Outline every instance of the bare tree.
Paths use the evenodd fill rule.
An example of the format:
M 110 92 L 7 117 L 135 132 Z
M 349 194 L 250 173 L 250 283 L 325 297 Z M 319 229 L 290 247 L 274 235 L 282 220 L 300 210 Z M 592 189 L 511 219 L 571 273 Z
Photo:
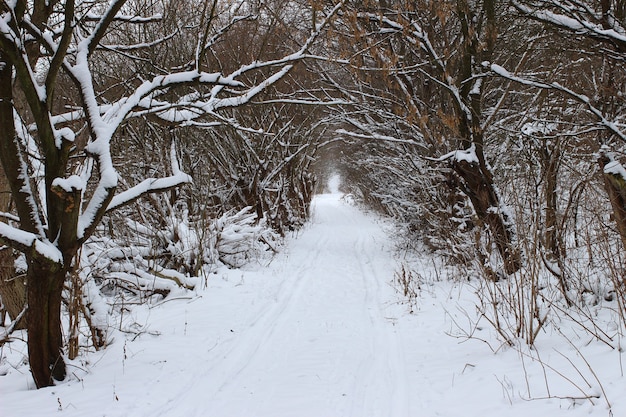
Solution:
M 175 143 L 170 147 L 168 176 L 147 178 L 118 192 L 118 172 L 113 164 L 112 145 L 130 118 L 153 117 L 172 125 L 208 120 L 224 121 L 223 111 L 248 103 L 291 71 L 295 63 L 304 57 L 340 4 L 321 16 L 318 23 L 295 51 L 268 61 L 239 63 L 230 68 L 208 69 L 205 58 L 211 46 L 220 35 L 211 36 L 213 17 L 222 3 L 208 0 L 200 4 L 204 10 L 202 35 L 197 40 L 193 55 L 174 67 L 147 62 L 134 52 L 165 44 L 169 37 L 153 38 L 148 35 L 137 44 L 111 44 L 108 37 L 112 31 L 133 31 L 136 25 L 159 25 L 164 12 L 178 5 L 165 1 L 142 8 L 142 15 L 134 12 L 136 3 L 124 0 L 85 2 L 78 0 L 4 2 L 0 9 L 0 125 L 0 159 L 9 183 L 18 221 L 16 226 L 0 222 L 0 240 L 26 255 L 28 351 L 32 375 L 38 388 L 65 378 L 66 371 L 62 353 L 61 307 L 63 287 L 77 253 L 107 212 L 130 203 L 146 194 L 165 191 L 189 182 L 191 178 L 180 170 Z M 149 64 L 154 73 L 145 79 L 138 71 L 132 71 L 121 88 L 102 90 L 94 71 L 98 69 L 95 57 L 100 54 L 111 54 L 113 63 L 129 59 L 138 66 Z M 62 75 L 70 80 L 77 97 L 59 96 L 57 85 Z
M 505 274 L 515 273 L 521 266 L 520 254 L 515 246 L 512 218 L 508 215 L 496 186 L 493 172 L 487 160 L 486 122 L 489 114 L 484 107 L 491 76 L 483 67 L 482 62 L 491 60 L 496 50 L 501 12 L 498 2 L 487 0 L 478 2 L 461 1 L 423 2 L 353 2 L 345 14 L 345 35 L 355 46 L 345 51 L 346 61 L 361 80 L 360 86 L 346 93 L 360 102 L 364 107 L 367 102 L 381 104 L 360 118 L 352 117 L 347 120 L 348 131 L 363 133 L 372 138 L 411 142 L 422 155 L 430 155 L 436 149 L 441 152 L 435 158 L 451 178 L 447 183 L 454 184 L 471 202 L 477 221 L 489 234 L 496 250 L 502 258 Z M 383 131 L 388 125 L 396 128 Z
M 524 85 L 562 96 L 580 106 L 587 114 L 582 123 L 578 121 L 578 130 L 588 137 L 590 131 L 594 132 L 595 151 L 598 155 L 597 161 L 602 173 L 604 186 L 609 198 L 615 222 L 624 247 L 626 249 L 626 190 L 625 186 L 626 172 L 620 163 L 613 157 L 612 150 L 622 150 L 626 139 L 626 132 L 624 118 L 624 104 L 621 98 L 626 80 L 623 65 L 626 54 L 626 2 L 620 0 L 614 1 L 604 0 L 599 2 L 571 0 L 547 0 L 545 1 L 512 1 L 513 5 L 523 17 L 539 22 L 561 34 L 566 41 L 587 54 L 593 65 L 588 65 L 587 70 L 572 77 L 564 83 L 502 68 L 498 65 L 492 65 L 491 69 L 500 76 Z

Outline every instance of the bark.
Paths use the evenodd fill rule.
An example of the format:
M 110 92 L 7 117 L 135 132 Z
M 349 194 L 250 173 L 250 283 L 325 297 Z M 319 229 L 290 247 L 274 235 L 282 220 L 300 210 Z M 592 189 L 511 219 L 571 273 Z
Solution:
M 554 149 L 551 154 L 544 146 L 543 153 L 544 176 L 545 182 L 544 188 L 545 196 L 545 228 L 544 235 L 545 245 L 548 250 L 555 259 L 562 259 L 564 256 L 563 244 L 559 228 L 557 204 L 557 184 L 560 155 L 558 149 Z
M 28 348 L 31 371 L 37 388 L 53 385 L 55 380 L 60 381 L 66 377 L 66 369 L 63 357 L 63 342 L 61 322 L 62 293 L 65 280 L 68 275 L 68 270 L 79 247 L 78 240 L 76 234 L 80 204 L 81 191 L 74 189 L 67 191 L 59 187 L 51 187 L 49 194 L 54 196 L 59 203 L 57 213 L 61 213 L 56 222 L 61 230 L 57 234 L 57 245 L 63 254 L 63 267 L 49 260 L 40 257 L 28 259 L 27 284 L 27 291 L 28 309 L 27 314 Z
M 23 310 L 25 306 L 26 297 L 25 288 L 25 282 L 23 278 L 17 277 L 14 265 L 15 257 L 12 250 L 6 248 L 0 251 L 0 296 L 3 307 L 11 320 L 15 320 Z M 6 177 L 3 170 L 0 165 L 0 211 L 8 212 L 10 208 L 10 191 Z M 15 324 L 14 329 L 21 329 L 25 328 L 25 320 L 22 320 Z
M 3 307 L 11 320 L 16 320 L 26 305 L 26 288 L 24 278 L 16 276 L 14 265 L 14 255 L 10 249 L 0 250 L 0 295 Z M 17 330 L 25 328 L 26 324 L 25 319 L 20 319 L 13 328 Z
M 66 369 L 63 357 L 63 342 L 61 324 L 61 315 L 62 293 L 66 271 L 51 262 L 39 261 L 30 259 L 27 275 L 28 283 L 27 291 L 28 307 L 27 316 L 28 338 L 28 349 L 31 372 L 37 388 L 53 385 L 55 380 L 60 381 L 66 377 Z
M 598 159 L 598 162 L 602 171 L 605 191 L 607 192 L 613 211 L 613 217 L 624 248 L 626 250 L 626 178 L 616 173 L 608 173 L 604 171 L 605 166 L 612 160 L 605 154 L 603 152 Z
M 13 266 L 13 254 L 11 250 L 2 250 L 0 254 L 0 295 L 6 311 L 11 319 L 15 320 L 22 311 L 25 305 L 25 286 L 23 280 L 15 279 L 15 272 Z M 15 136 L 13 114 L 12 66 L 7 63 L 4 55 L 0 52 L 0 63 L 2 67 L 0 71 L 0 151 L 1 155 L 8 151 L 5 145 L 9 145 Z M 9 211 L 11 199 L 11 184 L 3 168 L 0 166 L 0 211 L 5 212 Z M 3 165 L 13 168 L 17 165 L 16 158 L 6 158 L 7 153 L 3 159 Z M 25 324 L 24 319 L 16 324 L 15 328 L 23 328 Z
M 453 169 L 462 178 L 462 188 L 464 192 L 470 199 L 477 217 L 489 230 L 498 251 L 504 262 L 504 269 L 507 274 L 513 274 L 521 268 L 521 258 L 519 252 L 515 250 L 512 244 L 513 240 L 513 233 L 504 213 L 500 210 L 500 203 L 490 175 L 485 175 L 479 163 L 461 160 L 453 162 Z

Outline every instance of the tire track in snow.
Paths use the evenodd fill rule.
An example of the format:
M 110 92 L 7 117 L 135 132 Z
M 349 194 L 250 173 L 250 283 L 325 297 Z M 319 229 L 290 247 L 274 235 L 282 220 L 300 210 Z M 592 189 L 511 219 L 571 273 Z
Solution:
M 199 376 L 185 383 L 179 390 L 181 394 L 178 398 L 158 407 L 158 412 L 153 415 L 168 416 L 180 408 L 181 404 L 185 405 L 206 403 L 208 407 L 202 407 L 187 415 L 204 417 L 211 415 L 211 401 L 236 380 L 255 359 L 272 338 L 278 325 L 289 316 L 289 311 L 298 303 L 307 280 L 311 278 L 304 271 L 308 270 L 319 260 L 321 249 L 325 247 L 327 236 L 323 236 L 313 244 L 318 250 L 310 252 L 299 269 L 302 273 L 282 281 L 276 293 L 273 297 L 274 302 L 263 307 L 259 315 L 244 328 L 239 330 L 240 334 L 225 342 L 227 346 L 226 350 L 215 355 L 218 361 L 204 366 L 204 371 L 194 374 Z M 207 400 L 200 402 L 189 399 L 198 397 L 197 390 L 201 386 L 201 396 Z
M 223 356 L 224 361 L 208 369 L 209 378 L 223 381 L 211 392 L 207 392 L 207 396 L 214 396 L 223 390 L 237 378 L 255 359 L 264 347 L 267 348 L 278 327 L 289 315 L 290 310 L 299 302 L 307 282 L 310 277 L 304 272 L 308 269 L 318 260 L 320 252 L 319 248 L 323 248 L 326 236 L 315 244 L 318 250 L 311 252 L 308 258 L 302 265 L 299 274 L 283 281 L 275 298 L 275 303 L 265 307 L 261 314 L 235 341 L 236 345 Z
M 219 387 L 217 391 L 221 391 L 226 387 L 252 363 L 261 350 L 269 346 L 269 342 L 275 334 L 277 329 L 289 316 L 290 311 L 299 303 L 304 289 L 310 276 L 304 272 L 318 260 L 320 251 L 311 252 L 309 257 L 300 268 L 300 273 L 290 280 L 286 280 L 281 286 L 275 304 L 266 308 L 260 317 L 250 325 L 235 348 L 228 352 L 225 358 L 226 362 L 218 365 L 209 372 L 219 370 L 224 376 L 224 381 Z M 321 239 L 316 247 L 322 248 L 326 239 Z
M 199 377 L 180 388 L 180 397 L 160 409 L 158 415 L 168 415 L 191 397 L 204 399 L 185 415 L 220 416 L 352 416 L 356 417 L 379 416 L 404 417 L 408 415 L 407 379 L 403 365 L 403 354 L 392 326 L 384 316 L 385 297 L 392 292 L 387 285 L 393 275 L 393 266 L 387 260 L 386 238 L 380 227 L 355 208 L 344 205 L 333 198 L 328 200 L 318 200 L 313 222 L 290 247 L 289 253 L 281 255 L 267 271 L 273 271 L 281 281 L 273 299 L 260 309 L 258 316 L 244 323 L 235 335 L 211 354 L 211 364 L 205 365 L 204 378 Z
M 400 346 L 397 335 L 385 316 L 383 307 L 385 302 L 384 293 L 386 288 L 382 284 L 387 285 L 393 272 L 391 265 L 388 270 L 379 271 L 377 267 L 380 263 L 374 261 L 381 252 L 385 255 L 387 248 L 376 241 L 383 235 L 378 236 L 373 233 L 369 240 L 363 235 L 354 243 L 354 258 L 359 267 L 360 273 L 365 291 L 363 306 L 371 324 L 371 356 L 366 358 L 363 364 L 360 386 L 355 387 L 356 394 L 352 404 L 352 416 L 381 416 L 386 415 L 398 417 L 409 415 L 409 402 L 407 388 L 408 380 L 404 364 L 404 353 Z

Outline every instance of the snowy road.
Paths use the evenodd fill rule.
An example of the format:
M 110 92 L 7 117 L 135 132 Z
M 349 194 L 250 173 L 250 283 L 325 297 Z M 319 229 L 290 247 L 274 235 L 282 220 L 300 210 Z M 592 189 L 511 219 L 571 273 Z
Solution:
M 429 279 L 426 263 L 421 271 L 421 292 L 413 315 L 390 284 L 399 264 L 394 260 L 392 241 L 376 218 L 365 214 L 341 200 L 340 194 L 316 196 L 312 221 L 267 265 L 252 265 L 243 270 L 220 270 L 196 295 L 182 294 L 156 307 L 136 306 L 126 318 L 113 343 L 102 352 L 95 352 L 72 363 L 69 380 L 58 386 L 35 391 L 25 365 L 17 366 L 0 379 L 0 417 L 70 416 L 151 417 L 344 417 L 512 416 L 542 415 L 561 416 L 606 415 L 606 409 L 590 402 L 572 403 L 567 396 L 578 392 L 577 371 L 556 353 L 569 379 L 547 375 L 545 368 L 527 361 L 522 367 L 518 351 L 501 349 L 495 356 L 481 338 L 498 347 L 488 330 L 474 329 L 479 334 L 472 340 L 450 337 L 465 325 L 474 306 L 472 287 Z M 545 401 L 527 401 L 535 397 L 544 398 L 549 377 L 551 390 L 564 398 Z M 607 353 L 601 350 L 585 359 L 607 360 Z M 608 387 L 621 394 L 623 386 Z
M 387 268 L 382 260 L 391 262 L 386 237 L 380 227 L 350 206 L 337 203 L 338 195 L 329 195 L 315 200 L 313 224 L 290 247 L 287 254 L 276 261 L 273 272 L 284 277 L 273 302 L 263 307 L 253 322 L 241 331 L 231 350 L 224 353 L 224 359 L 211 369 L 209 373 L 221 375 L 220 382 L 204 392 L 216 415 L 295 415 L 329 416 L 333 415 L 380 416 L 393 409 L 393 415 L 402 416 L 406 401 L 405 385 L 402 380 L 401 352 L 392 325 L 385 319 L 381 306 L 381 295 L 394 272 L 391 264 Z

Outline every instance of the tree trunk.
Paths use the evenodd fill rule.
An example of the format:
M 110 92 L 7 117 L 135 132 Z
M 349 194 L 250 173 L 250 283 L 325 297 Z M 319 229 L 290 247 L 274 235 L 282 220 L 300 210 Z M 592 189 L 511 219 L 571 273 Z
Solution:
M 24 278 L 16 276 L 14 264 L 15 258 L 10 247 L 0 251 L 0 297 L 4 308 L 9 317 L 12 321 L 17 319 L 22 312 L 26 304 L 26 288 Z M 27 328 L 23 317 L 17 322 L 13 328 L 17 330 Z
M 6 311 L 12 320 L 15 320 L 22 311 L 25 305 L 25 292 L 24 281 L 19 279 L 14 279 L 15 275 L 13 265 L 14 258 L 11 250 L 7 249 L 0 251 L 0 297 Z M 13 127 L 13 116 L 12 75 L 12 67 L 6 63 L 3 56 L 0 52 L 0 144 L 13 139 L 15 133 Z M 0 165 L 0 211 L 5 212 L 10 211 L 11 195 L 11 189 L 9 181 L 1 164 Z M 15 328 L 23 328 L 24 320 L 20 321 Z M 0 221 L 6 220 L 0 217 Z M 3 148 L 0 152 L 5 152 Z
M 562 294 L 568 306 L 573 305 L 568 294 L 570 288 L 565 275 L 565 269 L 563 261 L 566 255 L 560 224 L 558 218 L 558 204 L 557 193 L 559 169 L 561 158 L 561 151 L 559 142 L 548 144 L 545 140 L 540 149 L 542 172 L 542 179 L 544 184 L 545 204 L 545 224 L 543 240 L 544 247 L 548 250 L 547 256 L 542 256 L 548 271 L 558 279 Z M 554 268 L 552 264 L 556 264 L 559 268 Z
M 34 260 L 29 260 L 27 295 L 29 307 L 27 313 L 28 349 L 31 372 L 37 388 L 53 385 L 55 380 L 59 381 L 64 379 L 66 375 L 66 368 L 62 353 L 63 344 L 61 324 L 61 314 L 62 292 L 66 273 L 64 269 L 56 270 L 55 265 Z
M 10 248 L 0 249 L 0 297 L 5 310 L 8 314 L 11 320 L 15 320 L 23 310 L 25 306 L 26 297 L 25 290 L 25 280 L 17 277 L 14 265 L 15 258 L 13 252 Z M 1 166 L 0 167 L 0 211 L 5 212 L 9 212 L 11 198 L 10 189 L 7 179 Z M 25 320 L 21 319 L 14 327 L 14 329 L 21 329 L 25 328 Z
M 490 176 L 484 174 L 481 170 L 479 162 L 470 162 L 466 160 L 456 160 L 453 164 L 453 169 L 463 180 L 462 188 L 465 193 L 470 199 L 479 220 L 488 227 L 497 249 L 504 262 L 504 269 L 507 274 L 512 274 L 519 270 L 521 266 L 521 258 L 519 252 L 514 249 L 512 244 L 513 238 L 513 233 L 506 221 L 507 219 L 506 214 L 501 212 L 500 207 L 500 203 L 492 181 L 489 181 Z
M 565 256 L 558 219 L 557 196 L 557 187 L 560 153 L 558 149 L 554 149 L 550 153 L 545 147 L 542 151 L 543 155 L 542 163 L 544 166 L 544 179 L 545 183 L 544 187 L 545 197 L 545 229 L 544 233 L 545 245 L 553 257 L 560 260 Z
M 478 219 L 489 231 L 496 247 L 503 260 L 505 274 L 513 274 L 521 268 L 521 255 L 513 246 L 513 233 L 507 214 L 502 211 L 498 193 L 496 191 L 492 174 L 486 162 L 484 152 L 484 134 L 481 122 L 482 115 L 483 82 L 476 83 L 476 76 L 482 72 L 479 63 L 490 60 L 497 40 L 498 28 L 496 17 L 496 0 L 485 0 L 480 10 L 471 2 L 463 0 L 456 3 L 462 38 L 459 66 L 459 85 L 457 85 L 461 100 L 456 103 L 458 125 L 463 147 L 469 150 L 473 146 L 477 160 L 454 159 L 452 167 L 462 180 L 461 187 L 471 201 Z M 484 23 L 484 32 L 481 39 L 481 27 Z
M 605 169 L 608 164 L 612 162 L 611 158 L 604 153 L 601 153 L 598 162 L 602 171 L 604 183 L 604 187 L 608 195 L 613 211 L 613 215 L 624 249 L 626 249 L 626 178 L 619 172 L 622 170 L 610 170 L 608 173 Z

